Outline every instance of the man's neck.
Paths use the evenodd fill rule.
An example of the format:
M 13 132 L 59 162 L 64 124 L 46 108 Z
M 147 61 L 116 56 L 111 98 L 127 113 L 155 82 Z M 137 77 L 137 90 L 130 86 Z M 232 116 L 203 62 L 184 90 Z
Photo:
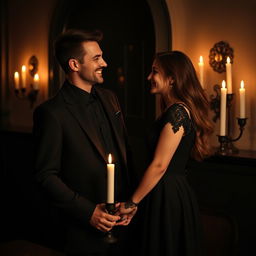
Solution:
M 82 80 L 73 78 L 74 77 L 69 77 L 68 75 L 67 79 L 70 83 L 87 92 L 90 93 L 93 85 L 86 82 Z

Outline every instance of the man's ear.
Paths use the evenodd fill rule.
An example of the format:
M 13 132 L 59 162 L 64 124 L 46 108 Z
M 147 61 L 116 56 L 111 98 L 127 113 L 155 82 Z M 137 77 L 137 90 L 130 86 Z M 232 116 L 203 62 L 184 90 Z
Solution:
M 78 71 L 79 69 L 79 64 L 77 60 L 75 59 L 69 59 L 69 63 L 68 61 L 70 69 L 73 71 Z

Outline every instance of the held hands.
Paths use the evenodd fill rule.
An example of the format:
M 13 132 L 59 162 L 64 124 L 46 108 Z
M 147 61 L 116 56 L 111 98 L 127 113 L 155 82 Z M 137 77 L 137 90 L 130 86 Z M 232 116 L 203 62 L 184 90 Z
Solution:
M 126 201 L 128 202 L 124 202 L 120 203 L 120 205 L 118 211 L 115 213 L 117 214 L 121 217 L 120 221 L 119 221 L 115 224 L 118 226 L 128 226 L 131 221 L 133 217 L 136 213 L 138 208 L 136 204 L 135 204 L 130 201 Z
M 137 211 L 137 207 L 138 206 L 129 204 L 129 200 L 128 202 L 124 202 L 118 203 L 115 205 L 117 209 L 117 210 L 114 216 L 106 212 L 105 205 L 104 203 L 96 205 L 96 207 L 92 215 L 90 220 L 90 224 L 97 229 L 103 232 L 107 232 L 111 230 L 114 226 L 127 226 L 130 222 Z
M 107 213 L 105 208 L 105 204 L 103 203 L 101 204 L 96 205 L 96 207 L 92 215 L 90 220 L 90 224 L 97 229 L 103 232 L 107 232 L 111 230 L 116 224 L 116 222 L 120 220 L 121 218 L 120 216 L 112 215 Z M 117 204 L 116 207 L 119 207 L 119 204 Z

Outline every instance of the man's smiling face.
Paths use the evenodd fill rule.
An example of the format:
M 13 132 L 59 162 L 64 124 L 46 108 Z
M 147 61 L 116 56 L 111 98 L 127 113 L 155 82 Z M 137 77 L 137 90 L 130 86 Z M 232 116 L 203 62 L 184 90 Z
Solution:
M 78 72 L 81 79 L 87 83 L 91 85 L 93 85 L 97 83 L 103 83 L 104 79 L 103 80 L 102 72 L 103 68 L 107 67 L 107 63 L 104 60 L 102 56 L 102 51 L 98 43 L 94 41 L 83 42 L 83 49 L 84 47 L 85 54 L 83 58 L 83 62 L 78 64 L 80 67 Z

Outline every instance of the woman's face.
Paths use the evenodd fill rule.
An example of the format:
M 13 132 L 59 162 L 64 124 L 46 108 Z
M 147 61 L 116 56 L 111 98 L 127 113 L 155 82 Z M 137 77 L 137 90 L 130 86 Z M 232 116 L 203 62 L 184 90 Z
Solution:
M 164 78 L 164 77 L 163 73 L 158 64 L 157 64 L 155 60 L 152 65 L 152 70 L 148 77 L 148 79 L 151 83 L 151 85 L 150 92 L 153 94 L 158 94 L 165 95 L 169 90 L 169 83 L 168 79 Z

